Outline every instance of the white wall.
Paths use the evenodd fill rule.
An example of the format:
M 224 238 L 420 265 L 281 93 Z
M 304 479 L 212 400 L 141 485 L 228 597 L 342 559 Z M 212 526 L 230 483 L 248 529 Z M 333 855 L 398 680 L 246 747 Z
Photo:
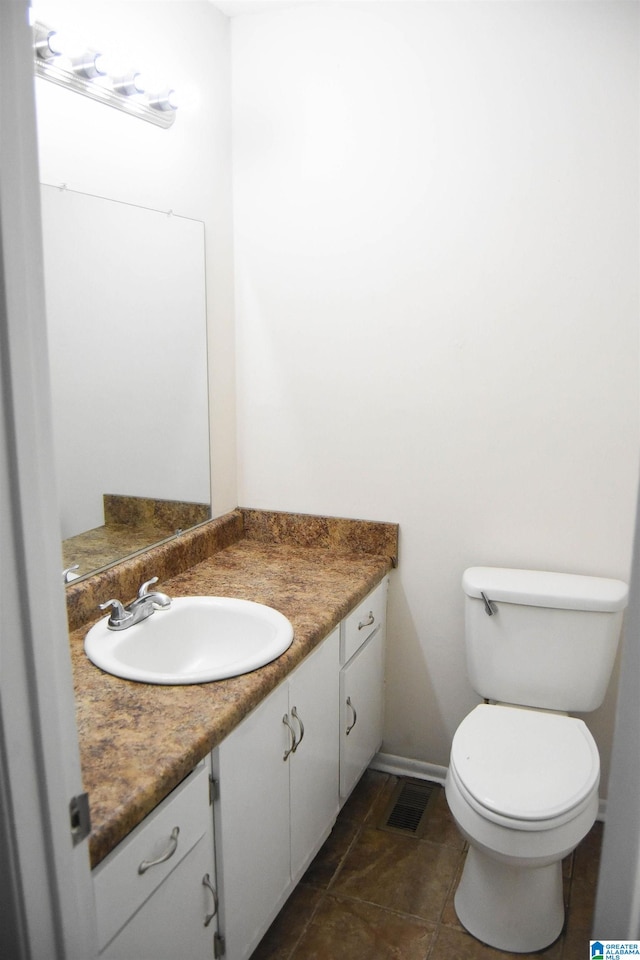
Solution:
M 398 521 L 401 529 L 400 565 L 391 588 L 385 751 L 446 765 L 453 731 L 476 700 L 465 676 L 460 578 L 469 563 L 526 566 L 628 578 L 637 476 L 638 400 L 638 10 L 635 4 L 609 2 L 342 3 L 235 17 L 232 32 L 240 505 Z M 614 711 L 614 692 L 590 720 L 607 771 Z
M 231 194 L 229 20 L 205 0 L 85 0 L 34 0 L 35 17 L 53 28 L 70 32 L 97 48 L 123 58 L 124 63 L 157 74 L 176 87 L 184 102 L 172 127 L 167 131 L 66 90 L 42 79 L 36 80 L 41 181 L 55 185 L 65 183 L 71 189 L 166 211 L 204 221 L 205 230 L 210 389 L 213 512 L 217 515 L 237 506 L 236 479 Z

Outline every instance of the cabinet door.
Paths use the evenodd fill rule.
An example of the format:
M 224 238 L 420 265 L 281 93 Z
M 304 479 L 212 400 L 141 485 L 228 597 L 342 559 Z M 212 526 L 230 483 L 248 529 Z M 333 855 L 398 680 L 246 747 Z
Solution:
M 219 782 L 219 795 L 215 803 L 216 858 L 220 899 L 220 930 L 225 942 L 225 960 L 247 960 L 284 902 L 290 886 L 289 839 L 289 764 L 283 759 L 290 739 L 282 718 L 288 713 L 288 687 L 284 684 L 271 693 L 219 746 L 212 754 L 214 776 Z
M 213 863 L 213 829 L 210 830 L 186 856 L 100 955 L 100 960 L 185 960 L 212 960 L 216 928 L 216 916 L 205 927 L 205 922 L 215 908 L 213 894 L 203 882 L 205 876 L 215 886 Z
M 342 670 L 340 676 L 340 794 L 342 803 L 347 798 L 382 743 L 384 662 L 384 627 L 380 627 L 357 652 Z
M 337 815 L 339 804 L 338 787 L 339 765 L 338 753 L 339 733 L 339 628 L 333 632 L 292 675 L 289 681 L 289 711 L 292 724 L 298 735 L 296 751 L 289 755 L 291 812 L 291 875 L 293 883 L 297 882 L 329 833 Z M 305 736 L 299 739 L 302 728 Z

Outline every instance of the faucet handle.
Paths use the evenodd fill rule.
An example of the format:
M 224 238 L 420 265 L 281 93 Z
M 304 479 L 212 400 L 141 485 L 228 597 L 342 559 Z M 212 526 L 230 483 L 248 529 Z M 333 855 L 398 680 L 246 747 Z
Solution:
M 138 598 L 142 598 L 148 594 L 150 587 L 157 583 L 159 578 L 155 576 L 150 579 L 141 585 L 138 591 Z
M 149 592 L 148 588 L 158 582 L 158 577 L 156 576 L 141 585 L 138 592 L 138 600 L 143 600 L 148 597 L 153 603 L 156 608 L 166 608 L 170 606 L 172 599 L 165 594 L 158 591 Z
M 79 575 L 75 574 L 75 571 L 79 569 L 79 564 L 77 563 L 64 569 L 62 573 L 63 581 L 66 584 L 71 582 L 75 579 L 77 579 Z
M 99 605 L 100 610 L 105 610 L 110 607 L 112 611 L 108 621 L 108 626 L 116 626 L 121 624 L 127 620 L 131 619 L 132 615 L 130 612 L 126 611 L 122 603 L 117 599 L 111 599 Z

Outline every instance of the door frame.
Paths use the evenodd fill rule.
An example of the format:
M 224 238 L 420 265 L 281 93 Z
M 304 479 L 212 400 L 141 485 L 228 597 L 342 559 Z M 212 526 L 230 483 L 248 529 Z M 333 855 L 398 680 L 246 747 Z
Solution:
M 54 466 L 46 328 L 31 27 L 27 0 L 0 3 L 0 410 L 0 587 L 0 863 L 0 954 L 16 960 L 90 960 L 96 955 L 95 916 L 87 840 L 74 845 L 71 832 L 69 803 L 82 789 L 64 590 Z

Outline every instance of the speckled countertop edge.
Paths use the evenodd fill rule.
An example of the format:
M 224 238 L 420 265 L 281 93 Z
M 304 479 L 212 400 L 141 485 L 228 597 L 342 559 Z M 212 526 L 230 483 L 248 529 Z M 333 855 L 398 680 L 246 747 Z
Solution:
M 171 687 L 135 683 L 107 675 L 90 663 L 83 650 L 84 637 L 95 616 L 73 629 L 70 636 L 83 781 L 89 796 L 92 824 L 89 846 L 91 866 L 98 864 L 237 724 L 306 657 L 311 650 L 378 584 L 392 566 L 391 556 L 357 551 L 350 529 L 349 548 L 302 545 L 285 536 L 270 540 L 223 536 L 224 546 L 190 566 L 184 542 L 180 543 L 182 571 L 162 580 L 162 589 L 174 596 L 195 595 L 233 596 L 265 603 L 285 613 L 294 627 L 294 640 L 290 648 L 274 662 L 243 676 L 207 684 Z M 237 515 L 234 511 L 230 521 L 238 535 Z M 97 590 L 113 585 L 111 576 Z M 88 587 L 94 601 L 95 584 Z

